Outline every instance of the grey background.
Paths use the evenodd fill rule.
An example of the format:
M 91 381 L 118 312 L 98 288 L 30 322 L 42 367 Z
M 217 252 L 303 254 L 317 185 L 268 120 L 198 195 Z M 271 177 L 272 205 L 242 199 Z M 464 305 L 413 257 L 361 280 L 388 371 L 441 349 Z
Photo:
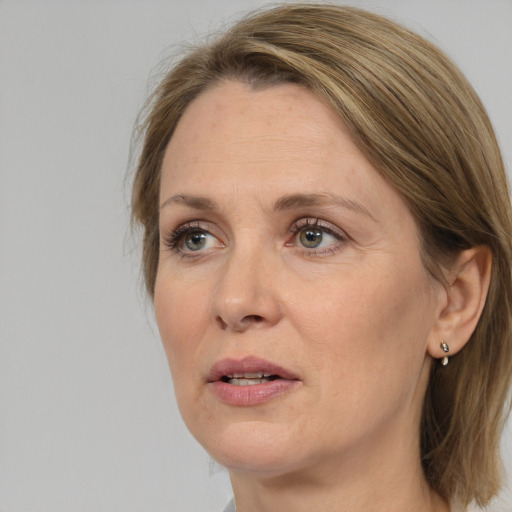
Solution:
M 221 511 L 230 494 L 226 474 L 214 467 L 183 426 L 176 409 L 170 377 L 149 306 L 144 299 L 138 281 L 138 246 L 129 238 L 125 181 L 132 125 L 164 58 L 180 49 L 180 41 L 192 41 L 234 19 L 235 15 L 266 3 L 252 0 L 52 1 L 0 0 L 0 460 L 0 512 L 143 512 Z M 508 169 L 512 169 L 512 0 L 417 1 L 413 0 L 350 1 L 402 21 L 435 41 L 458 62 L 484 100 L 501 142 Z M 509 425 L 503 450 L 510 470 L 512 463 L 512 433 Z M 510 488 L 495 509 L 512 511 Z

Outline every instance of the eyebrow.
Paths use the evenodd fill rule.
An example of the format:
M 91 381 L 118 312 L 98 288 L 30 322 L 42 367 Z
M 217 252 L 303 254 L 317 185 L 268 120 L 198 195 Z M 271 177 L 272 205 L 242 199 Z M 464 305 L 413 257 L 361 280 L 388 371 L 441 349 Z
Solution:
M 317 207 L 339 207 L 350 210 L 356 213 L 365 215 L 375 221 L 375 218 L 365 206 L 358 202 L 347 198 L 330 193 L 324 193 L 320 194 L 295 194 L 287 195 L 279 199 L 276 203 L 274 209 L 278 211 L 290 210 L 298 208 Z
M 219 210 L 218 204 L 213 200 L 209 198 L 201 196 L 195 196 L 182 194 L 178 194 L 170 197 L 161 204 L 160 209 L 161 210 L 171 204 L 180 204 L 188 207 L 193 209 L 202 210 L 212 211 Z
M 339 207 L 364 215 L 377 222 L 375 218 L 364 205 L 356 201 L 330 193 L 324 193 L 320 194 L 294 194 L 286 195 L 277 200 L 274 206 L 274 211 L 287 211 L 299 208 L 318 207 Z M 217 202 L 208 197 L 182 194 L 178 194 L 170 197 L 161 204 L 160 210 L 172 204 L 180 204 L 192 209 L 210 211 L 219 211 L 220 208 Z

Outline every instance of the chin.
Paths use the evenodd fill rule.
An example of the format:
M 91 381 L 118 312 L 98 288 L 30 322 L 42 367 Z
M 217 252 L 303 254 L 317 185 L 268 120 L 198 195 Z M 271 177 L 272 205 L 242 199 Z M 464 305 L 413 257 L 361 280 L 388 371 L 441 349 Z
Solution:
M 298 453 L 296 443 L 292 442 L 292 436 L 289 429 L 285 429 L 281 426 L 262 421 L 245 421 L 231 423 L 218 430 L 209 433 L 207 437 L 201 436 L 196 437 L 209 454 L 220 464 L 231 470 L 246 472 L 259 472 L 267 474 L 279 474 L 291 469 L 297 461 L 291 460 L 293 455 Z

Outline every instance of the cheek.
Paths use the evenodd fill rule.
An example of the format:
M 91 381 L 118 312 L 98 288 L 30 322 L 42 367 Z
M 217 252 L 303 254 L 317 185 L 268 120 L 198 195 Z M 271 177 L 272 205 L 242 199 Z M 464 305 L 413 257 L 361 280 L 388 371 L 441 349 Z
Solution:
M 409 268 L 404 264 L 385 281 L 368 293 L 369 300 L 358 302 L 367 319 L 364 334 L 367 338 L 359 354 L 359 368 L 367 383 L 374 392 L 375 401 L 399 409 L 407 404 L 419 404 L 417 397 L 422 395 L 423 391 L 417 388 L 420 375 L 425 364 L 427 341 L 432 328 L 434 319 L 429 282 L 423 272 L 422 267 Z
M 426 340 L 432 327 L 433 311 L 428 279 L 420 267 L 403 265 L 396 265 L 387 272 L 370 269 L 360 273 L 355 267 L 343 273 L 343 279 L 324 282 L 320 293 L 306 295 L 305 291 L 296 294 L 301 298 L 300 308 L 296 307 L 296 319 L 308 334 L 307 339 L 313 344 L 320 361 L 329 361 L 328 378 L 337 380 L 346 379 L 344 385 L 359 386 L 388 379 L 400 380 L 403 376 L 416 374 L 423 363 L 426 351 Z M 327 375 L 325 366 L 317 369 L 319 374 Z
M 208 298 L 202 285 L 193 286 L 186 283 L 182 283 L 174 277 L 167 279 L 157 278 L 154 303 L 156 318 L 161 338 L 167 357 L 172 376 L 176 382 L 181 373 L 191 373 L 192 369 L 197 369 L 198 354 L 199 347 L 197 342 L 203 333 L 208 314 Z

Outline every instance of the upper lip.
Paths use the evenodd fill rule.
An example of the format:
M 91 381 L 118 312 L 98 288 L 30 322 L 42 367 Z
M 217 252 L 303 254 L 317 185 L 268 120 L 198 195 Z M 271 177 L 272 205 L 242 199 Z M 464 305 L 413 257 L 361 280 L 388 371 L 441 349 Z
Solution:
M 221 380 L 225 376 L 236 374 L 253 373 L 263 372 L 268 375 L 276 375 L 287 380 L 298 380 L 298 376 L 289 370 L 273 362 L 254 356 L 247 356 L 240 359 L 229 358 L 223 359 L 214 364 L 208 375 L 208 382 L 213 382 Z

